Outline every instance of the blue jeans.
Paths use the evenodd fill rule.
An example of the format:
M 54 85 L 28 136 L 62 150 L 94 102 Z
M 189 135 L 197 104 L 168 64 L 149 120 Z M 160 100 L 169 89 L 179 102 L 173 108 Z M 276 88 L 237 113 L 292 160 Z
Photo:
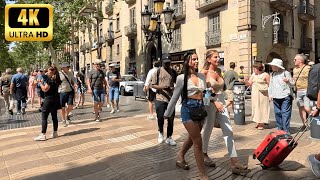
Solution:
M 190 121 L 192 121 L 190 114 L 190 109 L 195 109 L 200 108 L 204 106 L 204 104 L 202 100 L 188 99 L 186 100 L 182 103 L 181 110 L 181 119 L 182 123 L 186 123 Z
M 110 87 L 109 90 L 109 100 L 112 101 L 117 100 L 115 101 L 119 100 L 119 87 Z
M 278 128 L 278 130 L 283 130 L 289 133 L 290 133 L 290 122 L 292 110 L 292 107 L 293 97 L 289 95 L 289 96 L 286 97 L 281 99 L 273 99 L 274 106 L 274 110 L 276 121 Z
M 93 92 L 93 98 L 95 103 L 104 102 L 105 100 L 105 93 L 104 89 L 94 89 Z

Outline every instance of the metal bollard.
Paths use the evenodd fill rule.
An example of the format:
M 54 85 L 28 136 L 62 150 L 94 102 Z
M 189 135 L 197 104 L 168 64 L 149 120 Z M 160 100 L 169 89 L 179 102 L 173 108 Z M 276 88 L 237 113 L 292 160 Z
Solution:
M 239 82 L 235 82 L 233 90 L 234 114 L 234 123 L 237 125 L 244 125 L 245 123 L 245 87 L 245 83 Z

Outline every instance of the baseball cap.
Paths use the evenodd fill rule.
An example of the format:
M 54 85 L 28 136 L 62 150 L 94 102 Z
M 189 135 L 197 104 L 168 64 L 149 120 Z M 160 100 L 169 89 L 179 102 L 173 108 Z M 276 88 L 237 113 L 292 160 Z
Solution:
M 92 64 L 101 64 L 103 62 L 99 59 L 98 59 Z
M 63 68 L 68 67 L 70 67 L 69 63 L 62 63 L 61 67 Z
M 109 67 L 115 67 L 116 65 L 112 63 L 113 64 L 109 64 Z
M 171 59 L 170 54 L 166 53 L 162 55 L 162 59 L 163 63 L 171 62 Z

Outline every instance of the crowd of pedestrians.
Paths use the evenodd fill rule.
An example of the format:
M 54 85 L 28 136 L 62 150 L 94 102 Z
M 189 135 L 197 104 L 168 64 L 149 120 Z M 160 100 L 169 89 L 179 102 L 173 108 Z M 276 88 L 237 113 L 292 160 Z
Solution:
M 144 90 L 147 94 L 149 112 L 148 119 L 157 119 L 158 143 L 166 143 L 174 147 L 176 143 L 172 137 L 174 132 L 174 121 L 176 104 L 181 101 L 180 119 L 188 133 L 188 137 L 177 154 L 176 165 L 185 170 L 191 169 L 184 157 L 188 150 L 193 146 L 194 155 L 201 179 L 208 179 L 206 167 L 215 167 L 216 165 L 208 153 L 210 137 L 214 127 L 220 127 L 230 159 L 231 171 L 237 174 L 248 173 L 249 169 L 239 161 L 235 144 L 228 106 L 233 106 L 233 89 L 236 81 L 244 82 L 246 86 L 251 86 L 252 101 L 252 114 L 251 119 L 256 123 L 255 127 L 262 131 L 269 122 L 270 108 L 270 103 L 273 103 L 277 128 L 290 134 L 290 124 L 293 99 L 296 98 L 299 111 L 304 127 L 308 126 L 307 118 L 309 114 L 313 116 L 319 116 L 320 101 L 315 102 L 309 99 L 307 95 L 309 73 L 311 66 L 307 65 L 307 57 L 302 54 L 297 54 L 294 59 L 295 65 L 293 75 L 283 67 L 283 60 L 275 58 L 268 65 L 272 68 L 272 73 L 265 72 L 265 65 L 259 62 L 253 64 L 253 72 L 250 76 L 246 76 L 243 71 L 244 67 L 240 66 L 240 73 L 235 72 L 236 64 L 231 62 L 227 71 L 222 74 L 219 64 L 220 60 L 219 52 L 215 50 L 209 50 L 205 55 L 205 62 L 203 68 L 199 68 L 198 55 L 194 52 L 189 52 L 184 55 L 184 61 L 181 73 L 177 72 L 171 65 L 171 58 L 169 54 L 163 54 L 162 61 L 154 61 L 152 69 L 148 72 L 144 86 Z M 36 142 L 46 140 L 48 117 L 51 113 L 53 124 L 52 138 L 58 137 L 58 120 L 57 111 L 61 110 L 62 125 L 67 126 L 71 123 L 70 118 L 73 108 L 82 108 L 85 100 L 84 93 L 92 94 L 94 120 L 100 122 L 102 108 L 106 101 L 111 107 L 111 114 L 119 112 L 119 88 L 122 77 L 115 64 L 109 64 L 109 70 L 105 71 L 101 66 L 101 61 L 93 63 L 93 68 L 87 75 L 80 71 L 74 75 L 67 63 L 55 66 L 51 66 L 46 70 L 41 69 L 33 72 L 28 76 L 24 74 L 21 68 L 17 68 L 17 73 L 13 75 L 12 70 L 8 68 L 1 78 L 1 93 L 4 97 L 6 112 L 13 116 L 14 100 L 16 103 L 17 115 L 25 114 L 26 104 L 30 101 L 32 107 L 34 106 L 35 94 L 38 93 L 42 122 L 42 129 L 40 135 L 35 138 Z M 308 157 L 312 171 L 320 177 L 320 154 L 314 155 Z M 205 104 L 204 95 L 210 91 L 209 103 Z M 164 133 L 164 124 L 167 119 L 167 126 L 166 137 Z M 78 100 L 74 107 L 75 97 L 78 93 Z M 153 111 L 155 105 L 155 116 Z M 319 90 L 318 99 L 320 95 Z

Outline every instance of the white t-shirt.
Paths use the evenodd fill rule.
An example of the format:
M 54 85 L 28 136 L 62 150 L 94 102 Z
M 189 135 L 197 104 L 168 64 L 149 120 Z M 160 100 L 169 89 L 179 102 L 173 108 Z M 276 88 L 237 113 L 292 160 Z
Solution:
M 159 68 L 158 67 L 154 67 L 150 70 L 148 71 L 150 72 L 148 72 L 146 80 L 144 85 L 147 87 L 151 88 L 153 92 L 156 92 L 156 89 L 152 88 L 151 87 L 151 80 L 154 73 L 156 73 Z

